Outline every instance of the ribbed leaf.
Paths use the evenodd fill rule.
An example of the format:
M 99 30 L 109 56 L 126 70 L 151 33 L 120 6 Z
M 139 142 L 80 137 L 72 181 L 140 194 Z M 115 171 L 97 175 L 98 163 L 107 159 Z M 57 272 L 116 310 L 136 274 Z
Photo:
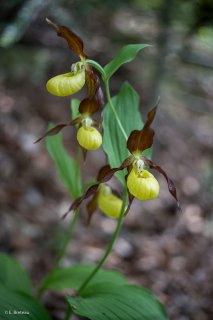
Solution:
M 56 270 L 46 278 L 42 287 L 45 288 L 50 288 L 56 290 L 61 290 L 71 288 L 79 288 L 84 281 L 94 269 L 96 265 L 85 265 L 79 264 L 74 266 Z M 113 271 L 104 270 L 100 270 L 91 282 L 92 283 L 99 283 L 103 281 L 107 281 L 112 282 L 118 284 L 122 284 L 127 283 L 125 279 L 120 273 Z
M 98 284 L 88 286 L 84 291 L 81 297 L 71 298 L 67 298 L 69 303 L 73 310 L 73 312 L 79 315 L 84 316 L 92 320 L 169 320 L 163 307 L 153 294 L 146 289 L 138 286 L 128 285 L 119 285 L 112 283 L 100 283 Z
M 120 166 L 123 161 L 128 157 L 129 153 L 127 149 L 127 143 L 119 127 L 108 104 L 104 109 L 103 116 L 103 126 L 104 130 L 103 139 L 103 147 L 108 157 L 108 160 L 111 167 L 116 167 Z M 128 137 L 132 130 L 139 130 L 143 127 L 143 123 L 139 111 L 139 99 L 138 95 L 134 89 L 128 83 L 124 83 L 118 95 L 112 98 L 113 104 L 114 105 L 119 118 L 124 128 Z M 116 175 L 123 184 L 124 182 L 125 171 L 116 173 Z
M 106 73 L 106 78 L 108 79 L 115 73 L 118 68 L 124 64 L 132 61 L 136 56 L 139 51 L 148 46 L 150 46 L 147 44 L 131 44 L 123 47 L 115 58 L 104 67 L 104 69 Z
M 17 290 L 23 292 L 31 294 L 32 291 L 31 282 L 27 272 L 24 270 L 18 262 L 9 256 L 5 254 L 1 253 L 0 256 L 0 284 L 3 285 L 9 289 L 13 290 Z
M 3 320 L 15 319 L 30 320 L 51 320 L 48 314 L 41 304 L 35 299 L 24 293 L 20 292 L 15 292 L 11 291 L 3 285 L 0 285 L 0 319 Z
M 46 143 L 47 149 L 51 157 L 55 164 L 57 171 L 58 174 L 61 180 L 65 186 L 68 190 L 70 194 L 74 199 L 80 196 L 81 194 L 81 179 L 80 168 L 78 162 L 69 155 L 65 149 L 63 145 L 62 139 L 62 135 L 61 133 L 57 134 L 57 135 L 49 137 L 46 139 Z

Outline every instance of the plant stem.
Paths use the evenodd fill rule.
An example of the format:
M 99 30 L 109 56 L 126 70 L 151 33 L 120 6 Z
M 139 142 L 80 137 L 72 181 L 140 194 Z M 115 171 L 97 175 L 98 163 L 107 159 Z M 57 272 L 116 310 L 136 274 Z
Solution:
M 72 315 L 72 309 L 70 305 L 68 303 L 67 308 L 65 315 L 64 320 L 69 320 Z
M 69 228 L 66 235 L 61 249 L 60 250 L 51 270 L 42 282 L 39 287 L 38 293 L 38 297 L 41 298 L 41 297 L 45 291 L 46 290 L 45 283 L 46 278 L 48 277 L 58 268 L 61 261 L 66 251 L 68 245 L 73 235 L 74 230 L 78 217 L 79 212 L 77 210 L 73 215 L 73 216 L 70 223 Z
M 119 127 L 119 128 L 123 135 L 126 141 L 128 139 L 127 135 L 121 123 L 117 113 L 113 104 L 112 101 L 110 94 L 109 86 L 109 82 L 108 79 L 105 83 L 106 96 L 108 101 L 109 107 L 110 107 L 112 112 Z
M 125 187 L 125 189 L 123 198 L 123 202 L 119 219 L 118 220 L 117 225 L 114 232 L 112 237 L 109 243 L 103 256 L 95 268 L 83 283 L 78 290 L 77 295 L 80 295 L 85 288 L 88 284 L 94 277 L 99 270 L 103 265 L 112 250 L 116 240 L 121 228 L 124 214 L 126 206 L 127 198 L 127 191 Z
M 90 64 L 101 74 L 103 82 L 104 82 L 105 86 L 106 95 L 109 106 L 110 107 L 112 112 L 119 127 L 126 141 L 128 138 L 128 137 L 125 131 L 125 130 L 122 125 L 119 118 L 112 101 L 109 88 L 109 79 L 107 79 L 107 77 L 106 73 L 104 69 L 100 64 L 93 60 L 88 60 L 86 61 Z

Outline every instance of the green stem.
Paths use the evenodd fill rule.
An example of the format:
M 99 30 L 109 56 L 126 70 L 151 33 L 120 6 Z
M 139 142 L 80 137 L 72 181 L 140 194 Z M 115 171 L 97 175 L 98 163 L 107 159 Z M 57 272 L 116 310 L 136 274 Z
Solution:
M 65 254 L 67 247 L 73 235 L 74 230 L 78 217 L 78 212 L 74 212 L 73 216 L 70 223 L 69 228 L 66 235 L 61 249 L 60 250 L 51 270 L 48 274 L 47 276 L 42 282 L 39 287 L 38 293 L 38 297 L 41 298 L 41 297 L 45 291 L 46 290 L 45 283 L 46 278 L 50 276 L 59 266 L 62 259 Z
M 103 67 L 95 61 L 93 60 L 88 60 L 86 61 L 90 64 L 101 74 L 103 82 L 104 82 L 105 86 L 106 95 L 108 103 L 110 108 L 121 131 L 126 141 L 128 138 L 128 137 L 126 133 L 124 128 L 123 127 L 116 111 L 111 98 L 109 87 L 109 81 L 107 78 L 106 72 L 105 71 Z
M 65 315 L 64 320 L 69 320 L 72 315 L 72 309 L 70 305 L 68 303 L 67 308 Z
M 91 273 L 86 279 L 83 283 L 78 290 L 77 295 L 80 295 L 85 288 L 88 284 L 94 277 L 103 265 L 107 258 L 111 252 L 113 248 L 113 247 L 121 228 L 124 215 L 126 206 L 127 198 L 127 190 L 125 189 L 123 198 L 123 202 L 119 219 L 118 220 L 117 225 L 114 232 L 112 237 L 109 243 L 103 256 L 95 268 Z
M 109 86 L 109 82 L 108 79 L 105 83 L 106 96 L 108 101 L 109 107 L 110 107 L 112 112 L 119 127 L 126 141 L 128 138 L 128 137 L 121 123 L 117 113 L 113 104 L 112 101 L 110 94 Z

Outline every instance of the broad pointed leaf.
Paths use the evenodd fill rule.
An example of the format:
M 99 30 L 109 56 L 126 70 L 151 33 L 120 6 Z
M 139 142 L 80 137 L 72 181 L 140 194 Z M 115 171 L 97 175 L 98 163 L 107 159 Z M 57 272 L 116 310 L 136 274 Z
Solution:
M 96 266 L 89 264 L 87 265 L 79 264 L 71 267 L 63 268 L 56 270 L 47 277 L 44 282 L 42 288 L 48 288 L 59 291 L 62 290 L 72 288 L 76 289 L 79 288 L 86 278 L 89 276 Z M 91 284 L 99 283 L 103 281 L 108 282 L 112 282 L 116 284 L 125 284 L 126 280 L 121 274 L 115 271 L 105 270 L 101 269 L 96 275 L 91 282 Z
M 126 63 L 131 62 L 136 56 L 138 52 L 144 48 L 150 46 L 147 44 L 130 44 L 123 47 L 114 59 L 105 66 L 104 69 L 106 73 L 106 78 L 109 79 L 117 70 L 121 66 Z
M 80 297 L 72 298 L 68 298 L 68 302 L 73 310 L 74 313 L 92 320 L 169 320 L 165 311 L 162 305 L 151 292 L 144 288 L 132 285 L 119 285 L 112 283 L 100 283 L 98 284 L 87 286 Z
M 37 300 L 26 294 L 22 292 L 15 292 L 0 284 L 0 319 L 3 320 L 15 319 L 30 320 L 51 320 L 47 312 L 43 307 Z
M 3 285 L 9 289 L 13 290 L 17 290 L 26 293 L 31 294 L 32 292 L 31 282 L 28 274 L 16 260 L 5 254 L 1 253 L 0 256 L 0 284 Z
M 104 131 L 103 136 L 103 148 L 107 155 L 109 164 L 112 168 L 119 167 L 124 160 L 128 157 L 129 153 L 126 144 L 126 140 L 119 128 L 117 123 L 114 117 L 113 113 L 108 105 L 104 108 L 103 117 L 103 127 Z M 138 95 L 134 89 L 132 88 L 130 84 L 126 83 L 122 86 L 118 95 L 112 98 L 113 104 L 120 120 L 128 137 L 133 130 L 137 129 L 141 129 L 143 125 L 139 111 L 139 99 Z M 123 185 L 125 182 L 125 171 L 115 174 Z
M 46 142 L 47 148 L 48 151 L 55 164 L 58 174 L 61 180 L 65 186 L 68 190 L 70 194 L 74 199 L 79 197 L 82 191 L 81 188 L 81 177 L 79 163 L 68 154 L 63 145 L 61 132 L 57 136 L 48 137 Z

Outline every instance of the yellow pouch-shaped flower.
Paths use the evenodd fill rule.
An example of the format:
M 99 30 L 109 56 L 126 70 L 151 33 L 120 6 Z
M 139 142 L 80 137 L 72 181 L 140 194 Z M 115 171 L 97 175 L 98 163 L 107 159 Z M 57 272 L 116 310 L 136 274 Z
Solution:
M 73 94 L 81 90 L 85 83 L 85 71 L 84 67 L 81 62 L 77 62 L 79 63 L 74 64 L 71 69 L 71 72 L 55 76 L 48 81 L 46 85 L 47 91 L 53 95 L 60 96 L 68 96 Z
M 148 171 L 146 170 L 141 170 L 143 171 L 139 174 L 135 168 L 133 168 L 128 176 L 127 181 L 127 186 L 129 190 L 130 193 L 135 197 L 140 200 L 146 200 L 153 199 L 157 197 L 160 189 L 159 184 L 155 177 Z
M 99 193 L 97 201 L 99 209 L 108 216 L 112 218 L 119 218 L 122 206 L 122 200 L 112 193 L 109 187 L 103 185 Z
M 93 127 L 89 127 L 87 128 L 83 126 L 78 129 L 77 136 L 78 143 L 84 148 L 88 150 L 95 150 L 99 148 L 101 146 L 102 142 L 102 137 L 98 130 L 97 129 Z

